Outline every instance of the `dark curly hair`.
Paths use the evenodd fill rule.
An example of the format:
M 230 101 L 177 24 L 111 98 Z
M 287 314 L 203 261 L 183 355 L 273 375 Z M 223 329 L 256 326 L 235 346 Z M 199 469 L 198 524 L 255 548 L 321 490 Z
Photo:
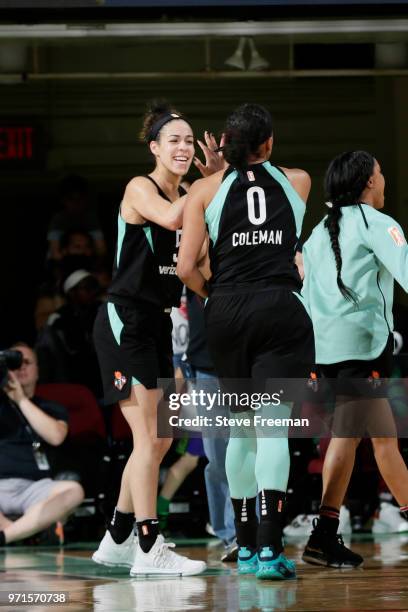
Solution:
M 147 143 L 150 132 L 154 124 L 163 117 L 173 113 L 181 116 L 181 113 L 165 100 L 153 100 L 148 103 L 146 111 L 143 118 L 143 126 L 139 134 L 140 140 Z
M 227 119 L 225 130 L 225 143 L 223 149 L 224 158 L 232 166 L 240 170 L 246 167 L 248 161 L 248 157 L 252 154 L 256 154 L 261 144 L 271 137 L 273 132 L 272 125 L 272 119 L 268 110 L 262 106 L 255 104 L 244 104 L 236 109 Z

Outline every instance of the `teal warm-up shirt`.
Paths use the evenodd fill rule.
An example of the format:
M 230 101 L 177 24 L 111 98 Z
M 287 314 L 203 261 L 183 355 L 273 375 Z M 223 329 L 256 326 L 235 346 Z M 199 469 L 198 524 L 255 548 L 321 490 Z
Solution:
M 341 274 L 345 286 L 354 290 L 358 297 L 358 307 L 343 297 L 337 285 L 337 274 L 334 254 L 332 250 L 328 231 L 324 226 L 324 219 L 315 227 L 303 250 L 305 277 L 302 293 L 314 327 L 316 354 L 316 363 L 329 364 L 353 359 L 368 360 L 378 357 L 384 349 L 389 335 L 393 328 L 392 306 L 394 278 L 408 292 L 408 248 L 401 226 L 392 218 L 363 203 L 360 209 L 357 205 L 342 207 L 339 241 L 343 263 Z M 367 228 L 361 209 L 367 222 Z

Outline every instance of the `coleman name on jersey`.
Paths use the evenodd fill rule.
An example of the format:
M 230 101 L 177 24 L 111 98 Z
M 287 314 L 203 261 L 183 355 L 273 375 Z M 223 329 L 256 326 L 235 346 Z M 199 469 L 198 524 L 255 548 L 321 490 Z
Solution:
M 271 230 L 258 230 L 251 232 L 242 232 L 240 233 L 236 232 L 232 234 L 232 247 L 247 245 L 273 244 L 280 245 L 282 244 L 282 238 L 283 230 L 277 230 L 275 231 Z

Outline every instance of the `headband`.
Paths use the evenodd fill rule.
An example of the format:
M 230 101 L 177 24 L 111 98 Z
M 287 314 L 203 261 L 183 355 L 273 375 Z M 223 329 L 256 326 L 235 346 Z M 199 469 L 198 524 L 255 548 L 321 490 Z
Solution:
M 173 120 L 178 119 L 185 121 L 189 123 L 184 117 L 175 113 L 168 113 L 157 120 L 152 126 L 147 137 L 147 142 L 149 143 L 156 140 L 159 133 L 164 126 L 169 122 Z

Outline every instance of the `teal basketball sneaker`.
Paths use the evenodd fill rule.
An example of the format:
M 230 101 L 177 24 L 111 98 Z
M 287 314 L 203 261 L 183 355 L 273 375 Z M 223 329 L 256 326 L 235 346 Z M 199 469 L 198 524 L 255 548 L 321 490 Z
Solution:
M 238 574 L 253 574 L 257 572 L 258 568 L 258 557 L 257 553 L 249 548 L 245 547 L 240 547 L 238 551 L 238 559 L 237 564 L 238 570 Z
M 278 557 L 274 558 L 274 553 L 272 547 L 263 547 L 259 553 L 258 551 L 258 570 L 256 573 L 256 578 L 263 580 L 281 580 L 296 579 L 296 572 L 295 563 L 286 558 L 283 553 L 280 553 Z

